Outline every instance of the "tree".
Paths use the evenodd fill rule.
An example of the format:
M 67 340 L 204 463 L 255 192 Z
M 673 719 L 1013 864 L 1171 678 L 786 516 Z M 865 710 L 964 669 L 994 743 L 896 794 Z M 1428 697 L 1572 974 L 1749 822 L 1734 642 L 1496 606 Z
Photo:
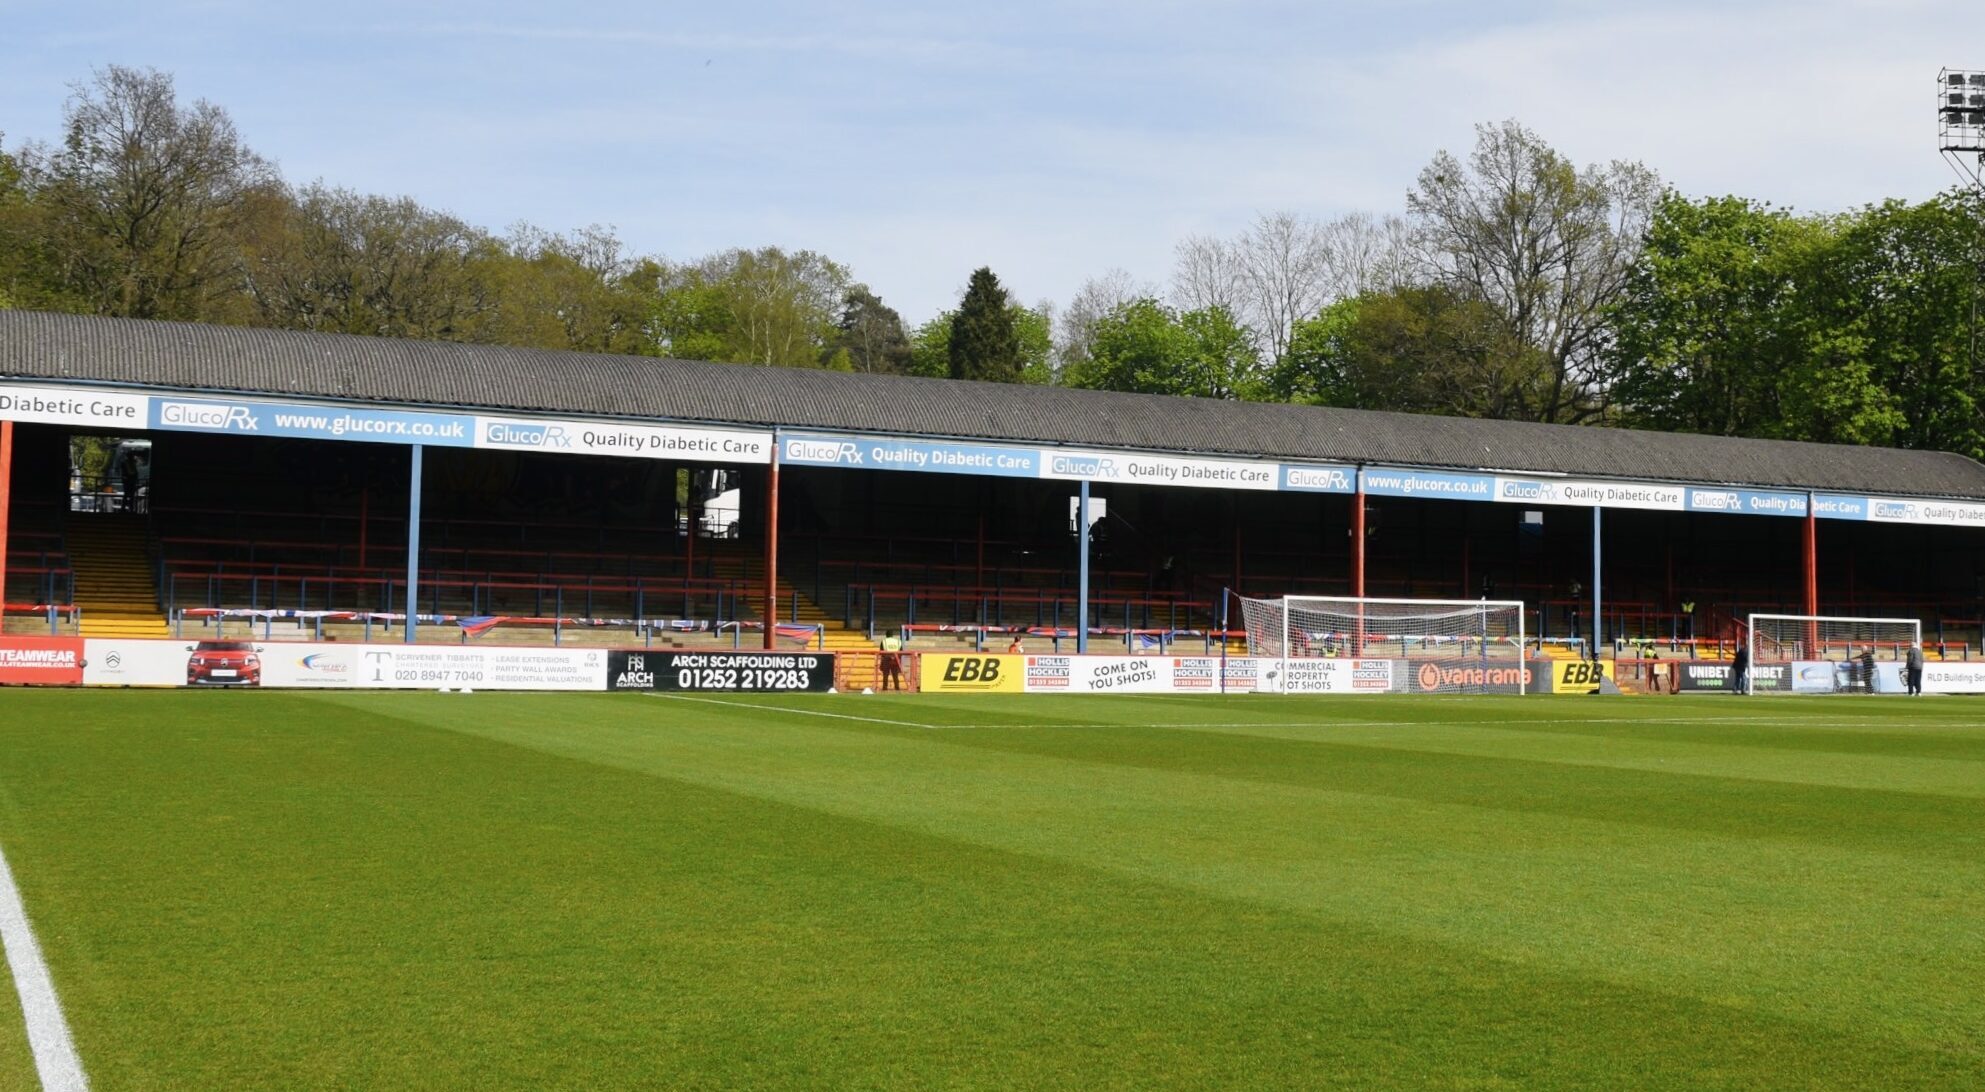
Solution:
M 654 314 L 655 334 L 664 352 L 682 358 L 817 368 L 832 353 L 826 353 L 850 282 L 845 268 L 816 252 L 766 247 L 755 250 L 732 249 L 689 265 L 660 267 L 660 290 Z
M 489 339 L 512 345 L 631 355 L 653 354 L 655 348 L 648 324 L 660 268 L 654 261 L 629 259 L 612 230 L 595 224 L 568 234 L 551 233 L 526 224 L 515 227 L 493 264 L 496 289 L 496 310 Z
M 1020 382 L 1022 369 L 1019 340 L 1015 330 L 1008 294 L 990 269 L 983 266 L 972 274 L 959 308 L 953 320 L 948 349 L 951 378 L 1006 382 Z
M 1623 423 L 1636 427 L 1745 436 L 1786 435 L 1782 395 L 1802 367 L 1811 331 L 1802 332 L 1796 314 L 1806 306 L 1807 274 L 1823 265 L 1837 230 L 1834 224 L 1732 196 L 1692 201 L 1670 192 L 1656 207 L 1641 255 L 1609 317 L 1616 339 L 1609 349 L 1611 390 Z
M 1352 212 L 1327 223 L 1320 230 L 1326 269 L 1324 289 L 1330 299 L 1343 299 L 1367 293 L 1395 290 L 1414 282 L 1411 228 L 1405 219 L 1393 214 L 1375 218 L 1368 213 Z
M 259 326 L 406 338 L 474 341 L 503 340 L 487 328 L 498 307 L 493 265 L 503 256 L 498 242 L 452 216 L 424 208 L 410 198 L 387 199 L 317 184 L 260 201 L 242 260 L 243 284 Z
M 911 358 L 909 374 L 931 378 L 948 378 L 950 374 L 950 345 L 954 323 L 957 314 L 956 310 L 948 310 L 919 326 L 911 335 Z
M 1985 271 L 1978 265 L 1985 242 L 1985 211 L 1976 192 L 1954 191 L 1916 205 L 1894 199 L 1862 210 L 1845 220 L 1824 262 L 1811 271 L 1816 317 L 1826 329 L 1860 341 L 1857 359 L 1846 370 L 1836 366 L 1835 385 L 1851 384 L 1845 401 L 1854 410 L 1837 422 L 1817 413 L 1808 426 L 1813 438 L 1962 452 L 1975 458 L 1985 456 L 1985 380 L 1971 354 L 1971 297 Z M 1802 406 L 1788 406 L 1796 421 Z M 1860 385 L 1851 386 L 1854 372 L 1860 371 Z
M 1514 417 L 1516 408 L 1534 403 L 1551 381 L 1549 365 L 1540 352 L 1516 338 L 1492 307 L 1442 285 L 1403 288 L 1340 300 L 1295 327 L 1290 352 L 1276 365 L 1268 385 L 1276 396 L 1293 401 L 1346 407 L 1496 418 Z
M 1052 304 L 1045 301 L 1032 308 L 1015 303 L 1009 305 L 1008 311 L 1014 332 L 1020 367 L 1018 382 L 1030 385 L 1053 385 L 1057 377 L 1053 331 L 1054 321 Z
M 906 374 L 911 370 L 912 348 L 899 314 L 887 305 L 864 285 L 856 284 L 846 291 L 838 323 L 827 347 L 828 355 L 845 354 L 852 370 L 865 373 Z
M 1092 329 L 1090 355 L 1082 367 L 1067 378 L 1072 386 L 1142 393 L 1232 399 L 1257 397 L 1261 392 L 1253 333 L 1219 306 L 1181 313 L 1149 297 L 1125 303 L 1095 323 Z
M 1426 275 L 1457 296 L 1478 300 L 1492 308 L 1515 338 L 1541 355 L 1550 369 L 1550 384 L 1508 408 L 1511 416 L 1543 421 L 1580 422 L 1601 415 L 1605 402 L 1604 375 L 1609 332 L 1605 316 L 1623 292 L 1660 189 L 1656 175 L 1640 164 L 1620 162 L 1580 171 L 1525 127 L 1512 121 L 1477 128 L 1477 144 L 1466 165 L 1443 151 L 1422 171 L 1407 201 Z
M 1175 245 L 1170 298 L 1177 307 L 1188 310 L 1221 306 L 1231 314 L 1245 314 L 1250 308 L 1246 272 L 1238 244 L 1209 235 L 1191 235 Z M 1126 299 L 1118 299 L 1112 306 L 1155 293 L 1141 292 Z
M 251 196 L 275 184 L 274 169 L 245 146 L 224 110 L 203 100 L 184 107 L 178 102 L 171 77 L 160 72 L 111 66 L 96 73 L 89 87 L 78 87 L 65 108 L 63 145 L 55 150 L 37 149 L 29 159 L 33 184 L 49 213 L 50 243 L 61 256 L 65 282 L 97 313 L 141 317 L 195 319 L 216 317 L 217 307 L 234 298 L 240 260 L 238 234 L 248 214 Z
M 1875 443 L 1985 454 L 1984 381 L 1970 363 L 1968 320 L 1981 218 L 1973 198 L 1952 193 L 1915 206 L 1896 200 L 1840 216 L 1799 216 L 1736 197 L 1691 201 L 1671 194 L 1661 202 L 1648 231 L 1646 248 L 1611 316 L 1617 334 L 1609 371 L 1623 421 L 1643 427 L 1844 443 Z
M 1249 299 L 1249 311 L 1234 314 L 1246 314 L 1261 337 L 1263 354 L 1270 360 L 1280 359 L 1286 352 L 1294 323 L 1316 313 L 1330 297 L 1331 264 L 1326 232 L 1314 221 L 1288 212 L 1260 216 L 1240 241 L 1238 257 Z
M 12 307 L 38 307 L 61 310 L 72 309 L 61 304 L 57 282 L 49 274 L 55 264 L 47 254 L 45 225 L 42 209 L 36 202 L 21 164 L 0 147 L 0 309 Z
M 1087 280 L 1062 312 L 1056 327 L 1054 370 L 1058 375 L 1077 371 L 1088 358 L 1091 333 L 1094 323 L 1120 306 L 1140 298 L 1157 296 L 1159 290 L 1154 286 L 1138 283 L 1126 270 L 1112 269 L 1101 276 Z

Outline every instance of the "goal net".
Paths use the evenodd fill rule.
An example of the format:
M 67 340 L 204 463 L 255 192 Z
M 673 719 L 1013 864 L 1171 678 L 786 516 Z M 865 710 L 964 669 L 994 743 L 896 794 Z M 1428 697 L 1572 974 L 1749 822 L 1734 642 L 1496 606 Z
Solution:
M 1920 620 L 1863 617 L 1753 614 L 1748 619 L 1749 672 L 1741 684 L 1746 693 L 1905 693 L 1903 667 L 1910 649 L 1921 646 Z
M 1527 685 L 1524 604 L 1518 601 L 1398 599 L 1306 596 L 1264 600 L 1239 597 L 1250 656 L 1275 660 L 1276 683 L 1262 688 L 1296 692 L 1524 693 Z

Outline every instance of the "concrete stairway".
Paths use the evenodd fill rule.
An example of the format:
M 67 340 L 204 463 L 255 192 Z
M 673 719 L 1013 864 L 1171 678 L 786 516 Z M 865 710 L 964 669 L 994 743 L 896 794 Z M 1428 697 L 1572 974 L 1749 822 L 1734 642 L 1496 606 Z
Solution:
M 145 522 L 141 518 L 104 514 L 76 514 L 71 516 L 64 534 L 75 577 L 75 601 L 81 612 L 80 634 L 85 637 L 171 637 L 169 623 L 159 606 L 154 572 L 147 553 Z

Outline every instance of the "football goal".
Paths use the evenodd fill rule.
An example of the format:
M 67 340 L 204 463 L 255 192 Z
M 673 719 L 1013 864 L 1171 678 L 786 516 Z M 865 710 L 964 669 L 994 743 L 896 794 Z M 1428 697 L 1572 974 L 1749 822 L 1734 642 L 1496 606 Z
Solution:
M 1921 622 L 1916 619 L 1770 614 L 1748 615 L 1747 646 L 1749 654 L 1748 675 L 1743 681 L 1746 693 L 1905 693 L 1903 666 L 1910 649 L 1921 646 Z
M 1301 596 L 1257 600 L 1239 596 L 1250 656 L 1273 661 L 1274 683 L 1265 688 L 1295 693 L 1408 691 L 1426 693 L 1525 693 L 1527 686 L 1524 604 L 1520 601 L 1403 599 Z

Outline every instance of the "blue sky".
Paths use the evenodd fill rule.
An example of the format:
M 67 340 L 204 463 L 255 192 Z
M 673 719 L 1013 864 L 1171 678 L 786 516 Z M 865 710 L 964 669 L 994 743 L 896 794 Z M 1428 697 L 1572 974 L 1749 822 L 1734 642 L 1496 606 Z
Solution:
M 1162 284 L 1180 237 L 1236 231 L 1260 211 L 1396 211 L 1417 172 L 1439 148 L 1466 151 L 1474 123 L 1517 117 L 1578 162 L 1638 158 L 1687 193 L 1738 193 L 1807 209 L 1841 209 L 1891 196 L 1921 199 L 1955 180 L 1933 147 L 1933 78 L 1941 65 L 1985 67 L 1985 13 L 1974 3 L 1817 0 L 1801 3 L 1100 2 L 1038 3 L 396 3 L 0 3 L 0 128 L 8 144 L 55 136 L 67 87 L 107 62 L 171 71 L 182 93 L 226 106 L 251 144 L 290 177 L 412 197 L 495 230 L 523 220 L 554 229 L 611 224 L 634 251 L 686 259 L 736 244 L 814 248 L 844 263 L 915 323 L 952 304 L 972 267 L 989 264 L 1021 299 L 1066 301 L 1085 279 L 1117 267 Z

